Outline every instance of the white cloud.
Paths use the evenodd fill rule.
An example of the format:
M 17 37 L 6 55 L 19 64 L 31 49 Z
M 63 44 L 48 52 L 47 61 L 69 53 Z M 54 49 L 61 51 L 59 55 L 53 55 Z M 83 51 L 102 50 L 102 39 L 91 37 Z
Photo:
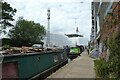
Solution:
M 15 16 L 16 20 L 19 16 L 23 16 L 23 17 L 28 20 L 32 20 L 36 22 L 38 22 L 45 26 L 47 29 L 47 9 L 50 8 L 51 10 L 51 17 L 50 22 L 51 32 L 54 33 L 62 34 L 69 33 L 75 33 L 76 29 L 76 27 L 79 27 L 79 33 L 85 36 L 86 38 L 82 41 L 86 43 L 87 39 L 89 39 L 90 30 L 91 26 L 91 15 L 90 11 L 91 5 L 91 0 L 4 0 L 11 4 L 11 6 L 17 9 L 17 12 Z M 75 25 L 75 19 L 73 18 L 76 18 L 76 22 L 77 22 Z

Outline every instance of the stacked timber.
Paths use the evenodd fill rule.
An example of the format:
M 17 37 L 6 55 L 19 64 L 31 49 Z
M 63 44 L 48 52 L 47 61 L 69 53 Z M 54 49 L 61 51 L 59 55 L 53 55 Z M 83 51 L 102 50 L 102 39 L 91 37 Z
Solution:
M 11 47 L 10 49 L 6 49 L 5 52 L 6 53 L 14 54 L 23 53 L 27 53 L 38 52 L 42 52 L 44 50 L 39 48 L 37 49 L 35 49 L 31 47 L 27 47 L 23 46 L 24 47 Z
M 57 51 L 61 48 L 52 47 L 46 48 L 35 48 L 23 46 L 21 47 L 12 47 L 8 49 L 7 48 L 4 52 L 5 55 L 5 53 L 8 54 L 12 54 L 25 53 L 30 53 L 37 52 L 50 51 Z

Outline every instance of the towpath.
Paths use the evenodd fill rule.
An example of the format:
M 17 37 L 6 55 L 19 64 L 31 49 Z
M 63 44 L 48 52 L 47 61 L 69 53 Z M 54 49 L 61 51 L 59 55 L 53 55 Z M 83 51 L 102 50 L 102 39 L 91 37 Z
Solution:
M 71 61 L 67 64 L 58 70 L 47 78 L 95 78 L 94 64 L 93 59 L 91 59 L 88 55 L 86 51 L 85 51 L 80 55 L 82 56 L 80 56 L 75 59 Z

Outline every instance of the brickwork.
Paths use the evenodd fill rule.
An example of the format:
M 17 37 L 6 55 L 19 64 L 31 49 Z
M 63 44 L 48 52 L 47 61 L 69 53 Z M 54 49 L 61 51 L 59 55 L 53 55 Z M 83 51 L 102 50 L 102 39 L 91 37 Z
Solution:
M 104 42 L 105 41 L 111 36 L 112 36 L 112 35 L 116 30 L 116 28 L 117 30 L 119 26 L 120 28 L 120 2 L 114 2 L 112 8 L 112 14 L 108 14 L 105 19 L 104 18 L 103 25 L 101 27 L 101 32 L 100 30 L 101 36 L 101 37 L 100 41 Z

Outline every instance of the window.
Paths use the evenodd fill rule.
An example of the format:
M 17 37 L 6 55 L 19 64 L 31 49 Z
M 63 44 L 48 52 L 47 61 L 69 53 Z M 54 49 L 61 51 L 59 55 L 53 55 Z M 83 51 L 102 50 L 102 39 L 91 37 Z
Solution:
M 92 25 L 94 25 L 94 20 L 92 20 Z
M 57 62 L 58 60 L 58 59 L 57 55 L 54 55 L 54 62 Z
M 61 59 L 63 59 L 63 54 L 61 54 Z
M 92 18 L 93 19 L 94 19 L 93 15 Z

